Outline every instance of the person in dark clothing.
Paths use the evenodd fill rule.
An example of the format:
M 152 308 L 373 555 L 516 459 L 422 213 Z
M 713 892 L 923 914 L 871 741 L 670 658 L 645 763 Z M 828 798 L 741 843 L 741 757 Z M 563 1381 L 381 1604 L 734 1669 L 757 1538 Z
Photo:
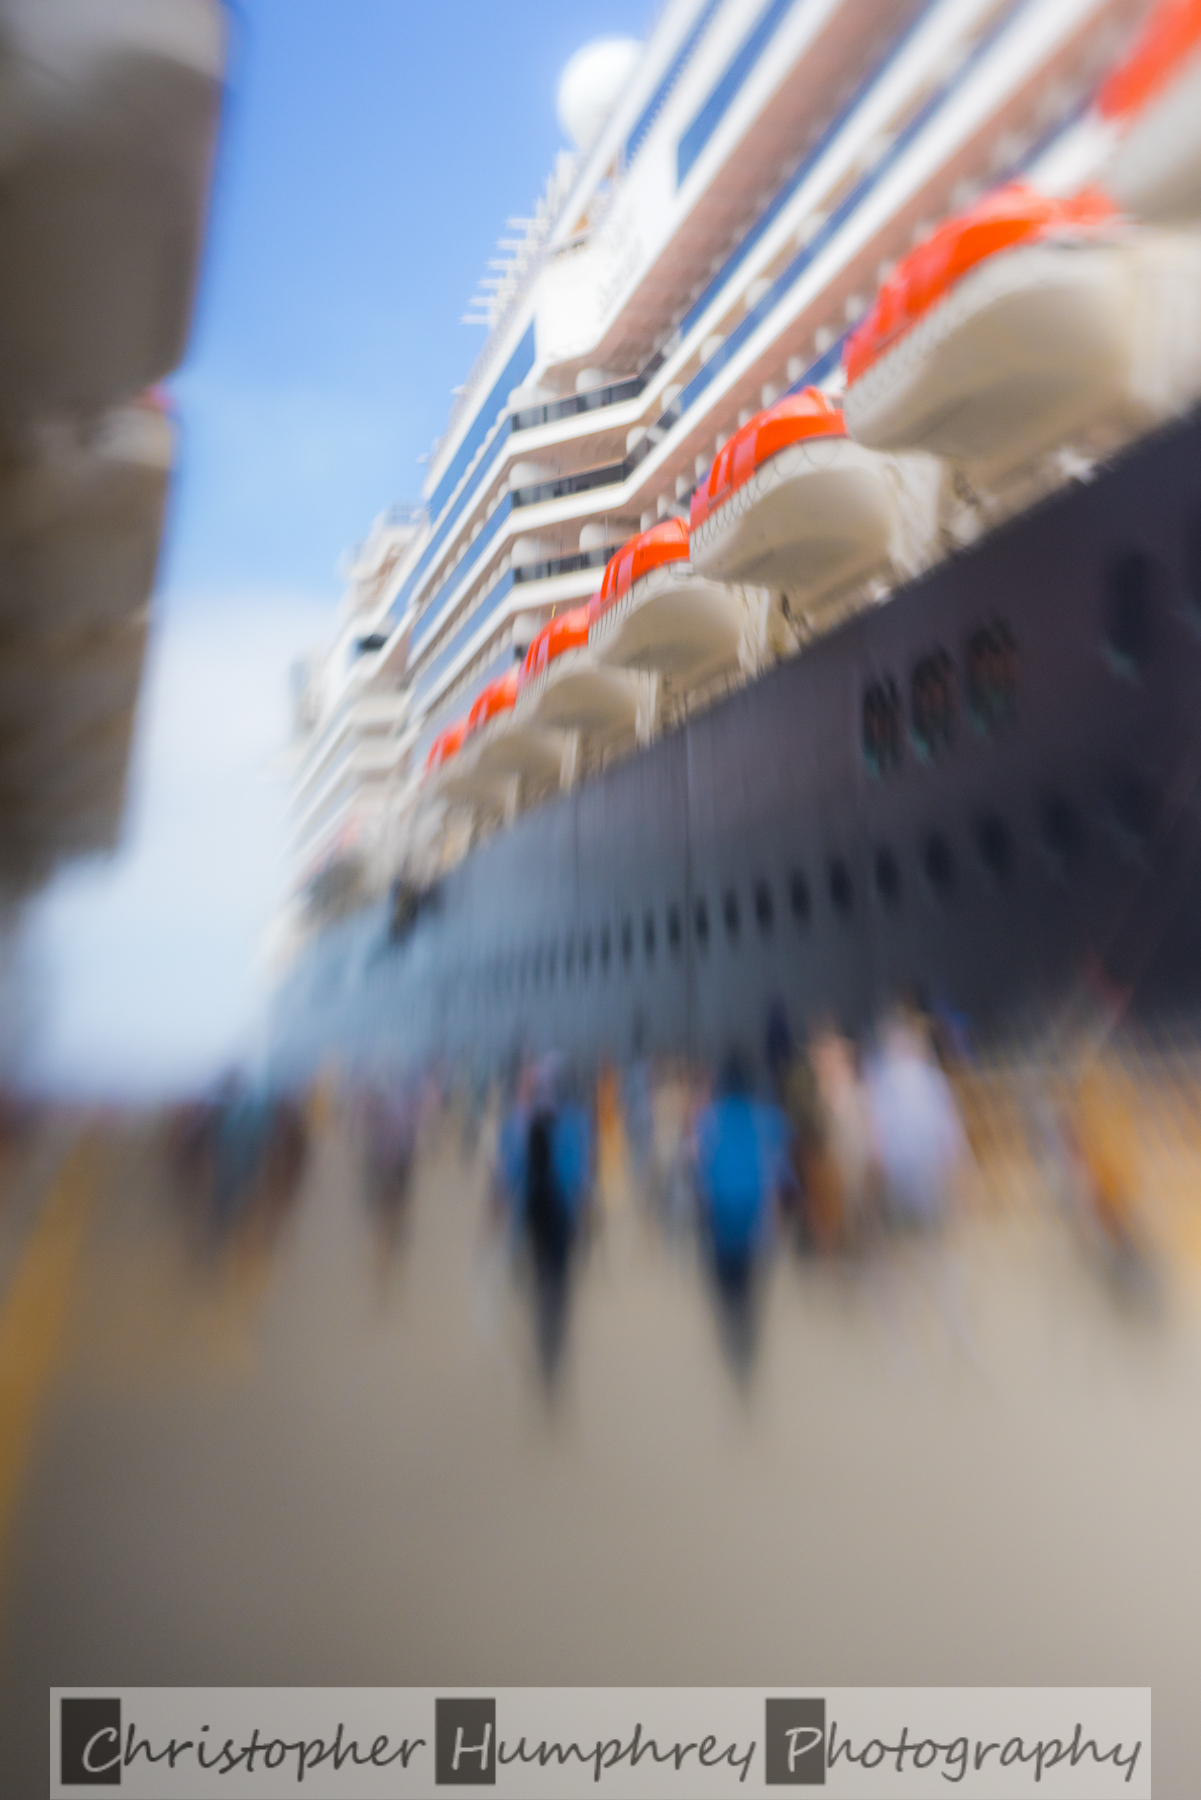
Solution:
M 539 1355 L 546 1378 L 552 1381 L 561 1358 L 566 1322 L 568 1273 L 572 1236 L 571 1215 L 556 1172 L 554 1148 L 556 1121 L 553 1111 L 543 1107 L 535 1111 L 529 1124 L 525 1178 L 525 1229 L 533 1266 L 536 1325 Z

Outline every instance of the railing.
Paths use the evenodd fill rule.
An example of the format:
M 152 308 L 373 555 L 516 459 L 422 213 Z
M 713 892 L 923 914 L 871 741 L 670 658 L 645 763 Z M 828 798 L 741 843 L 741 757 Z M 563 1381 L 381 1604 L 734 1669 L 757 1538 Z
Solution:
M 511 497 L 514 509 L 545 501 L 563 498 L 625 480 L 626 462 L 616 464 L 604 466 L 514 490 Z
M 608 407 L 639 396 L 649 376 L 645 370 L 638 374 L 588 392 L 580 393 L 535 407 L 523 409 L 514 415 L 512 427 L 515 431 L 529 430 L 538 426 Z
M 513 569 L 514 583 L 521 584 L 606 566 L 618 546 L 598 548 L 555 559 L 520 566 Z

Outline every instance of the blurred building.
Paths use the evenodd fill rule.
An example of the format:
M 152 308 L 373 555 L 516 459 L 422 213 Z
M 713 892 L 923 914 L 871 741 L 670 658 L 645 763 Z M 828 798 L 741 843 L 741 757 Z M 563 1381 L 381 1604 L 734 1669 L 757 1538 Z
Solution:
M 487 730 L 491 718 L 476 716 L 478 751 L 429 781 L 460 720 L 519 663 L 542 628 L 589 602 L 616 547 L 663 521 L 688 518 L 692 495 L 733 433 L 781 396 L 807 386 L 839 394 L 844 341 L 890 268 L 941 219 L 1009 176 L 1025 176 L 1053 194 L 1078 188 L 1104 151 L 1087 103 L 1146 10 L 1139 0 L 935 0 L 767 0 L 673 0 L 645 45 L 606 40 L 582 50 L 563 73 L 558 111 L 574 147 L 561 153 L 531 216 L 511 219 L 469 315 L 488 331 L 431 457 L 421 510 L 381 518 L 351 562 L 339 641 L 313 666 L 297 725 L 295 934 L 401 877 L 421 883 L 520 810 L 644 745 L 679 717 L 745 681 L 921 566 L 930 549 L 915 543 L 899 567 L 838 569 L 812 609 L 768 587 L 702 595 L 669 625 L 683 641 L 655 646 L 625 675 L 591 669 L 579 642 L 570 694 L 524 706 L 528 730 Z
M 67 858 L 112 847 L 117 841 L 173 447 L 170 419 L 155 385 L 177 365 L 184 351 L 203 235 L 221 93 L 226 18 L 217 0 L 0 0 L 0 513 L 0 910 L 9 909 Z

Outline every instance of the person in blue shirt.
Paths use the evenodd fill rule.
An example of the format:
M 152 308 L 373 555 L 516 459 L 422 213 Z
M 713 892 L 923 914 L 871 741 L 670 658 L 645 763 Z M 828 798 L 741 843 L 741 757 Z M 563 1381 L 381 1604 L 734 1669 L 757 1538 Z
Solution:
M 787 1124 L 779 1108 L 758 1102 L 753 1096 L 749 1072 L 742 1057 L 736 1051 L 727 1059 L 717 1094 L 699 1118 L 697 1130 L 697 1179 L 703 1227 L 729 1351 L 737 1367 L 746 1369 L 754 1345 L 754 1275 L 770 1235 L 773 1206 L 789 1176 L 789 1136 Z

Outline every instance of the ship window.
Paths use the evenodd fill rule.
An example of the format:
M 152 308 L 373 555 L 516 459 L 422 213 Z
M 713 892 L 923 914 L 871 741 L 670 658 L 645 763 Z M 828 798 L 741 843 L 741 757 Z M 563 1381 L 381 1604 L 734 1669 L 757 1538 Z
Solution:
M 945 649 L 939 649 L 919 661 L 914 668 L 911 681 L 911 727 L 915 747 L 925 760 L 933 761 L 949 749 L 953 741 L 955 716 L 954 668 L 953 659 Z
M 875 877 L 877 889 L 881 898 L 887 906 L 894 908 L 899 904 L 901 892 L 901 877 L 899 865 L 893 851 L 887 847 L 881 847 L 877 852 L 875 862 Z
M 706 947 L 709 934 L 709 918 L 706 900 L 702 897 L 696 901 L 694 913 L 694 925 L 696 937 L 702 948 Z
M 656 926 L 654 912 L 648 909 L 645 913 L 643 931 L 645 955 L 648 961 L 654 958 L 656 945 Z
M 761 879 L 756 882 L 754 892 L 754 907 L 756 919 L 760 929 L 765 934 L 770 933 L 773 924 L 774 910 L 771 890 L 766 880 Z
M 1061 796 L 1055 796 L 1048 801 L 1043 810 L 1042 825 L 1044 843 L 1058 871 L 1065 875 L 1070 874 L 1082 858 L 1084 847 L 1084 830 L 1082 817 L 1072 802 Z
M 829 888 L 831 900 L 836 912 L 844 919 L 849 918 L 853 910 L 854 898 L 852 879 L 846 863 L 840 859 L 836 859 L 831 862 L 829 869 Z
M 965 664 L 966 703 L 973 725 L 982 735 L 989 736 L 1011 722 L 1016 713 L 1018 670 L 1017 646 L 1011 630 L 1004 622 L 998 621 L 975 633 L 967 642 Z
M 737 937 L 740 927 L 740 912 L 737 891 L 731 888 L 725 892 L 723 907 L 723 915 L 728 936 L 732 939 Z
M 998 882 L 1004 881 L 1011 872 L 1014 859 L 1014 850 L 1011 832 L 1000 815 L 990 811 L 980 820 L 977 830 L 977 845 L 982 862 L 990 875 Z
M 1117 558 L 1108 571 L 1105 590 L 1105 642 L 1108 658 L 1115 672 L 1131 679 L 1136 678 L 1147 662 L 1151 648 L 1153 606 L 1159 573 L 1152 558 L 1141 552 L 1129 552 Z
M 942 897 L 948 897 L 955 884 L 955 860 L 953 851 L 947 839 L 940 833 L 934 832 L 926 838 L 923 848 L 923 867 L 932 888 Z
M 682 924 L 680 911 L 677 905 L 673 903 L 669 906 L 667 914 L 667 935 L 670 948 L 674 951 L 679 951 L 682 937 Z
M 601 927 L 599 946 L 599 958 L 602 970 L 607 972 L 611 957 L 611 934 L 609 925 L 607 923 Z
M 633 947 L 633 936 L 632 921 L 628 917 L 622 922 L 621 933 L 621 950 L 623 961 L 629 963 L 632 957 Z
M 805 875 L 799 871 L 793 871 L 789 878 L 789 902 L 794 918 L 799 926 L 806 926 L 809 922 L 811 911 L 811 902 L 809 886 Z
M 903 732 L 901 699 L 895 680 L 889 677 L 870 682 L 864 691 L 862 711 L 862 745 L 865 762 L 874 775 L 883 776 L 899 765 L 902 755 Z

